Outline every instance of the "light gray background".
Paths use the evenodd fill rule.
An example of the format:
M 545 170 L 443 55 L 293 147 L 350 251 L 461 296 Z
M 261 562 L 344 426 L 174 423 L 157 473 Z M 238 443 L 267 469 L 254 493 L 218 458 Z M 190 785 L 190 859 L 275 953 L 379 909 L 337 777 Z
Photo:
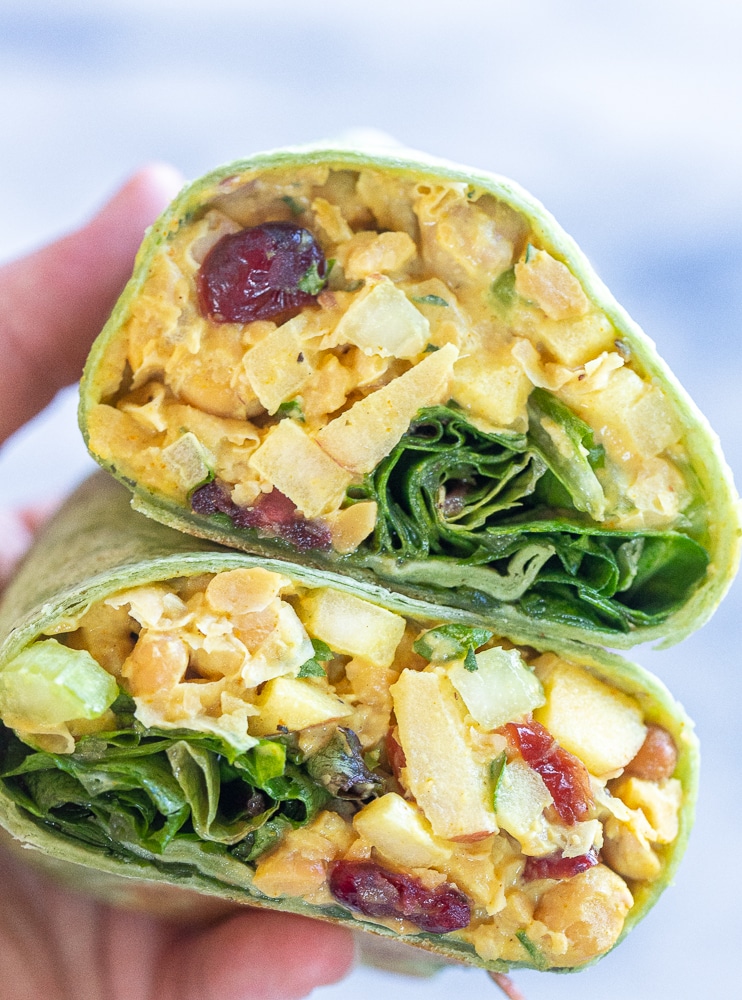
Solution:
M 314 140 L 360 125 L 383 129 L 412 146 L 514 177 L 544 201 L 582 245 L 611 289 L 645 327 L 713 423 L 740 478 L 742 258 L 742 74 L 739 51 L 742 6 L 732 0 L 624 0 L 619 4 L 593 0 L 375 2 L 264 0 L 0 0 L 0 260 L 28 250 L 84 220 L 133 169 L 152 159 L 170 160 L 191 178 L 226 160 L 282 144 Z M 703 784 L 697 826 L 676 884 L 618 951 L 579 976 L 515 974 L 529 1000 L 545 998 L 689 998 L 737 995 L 742 887 L 740 864 L 740 628 L 742 592 L 737 584 L 712 623 L 674 650 L 640 650 L 635 657 L 661 674 L 696 719 L 704 750 Z M 74 423 L 74 393 L 68 392 L 0 452 L 0 507 L 63 492 L 89 468 Z M 454 969 L 422 981 L 359 968 L 345 983 L 316 991 L 315 1000 L 384 997 L 404 1000 L 497 995 L 482 972 Z

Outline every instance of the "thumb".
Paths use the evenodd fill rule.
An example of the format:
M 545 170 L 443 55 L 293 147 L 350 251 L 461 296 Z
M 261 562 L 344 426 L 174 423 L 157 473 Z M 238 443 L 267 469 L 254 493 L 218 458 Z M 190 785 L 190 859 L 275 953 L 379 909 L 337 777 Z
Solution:
M 130 179 L 86 226 L 50 245 L 0 269 L 0 350 L 4 359 L 0 376 L 0 443 L 50 401 L 58 390 L 79 377 L 90 344 L 101 328 L 131 272 L 134 256 L 146 229 L 178 191 L 183 179 L 171 166 L 157 164 L 145 168 Z
M 169 1000 L 298 1000 L 316 987 L 337 981 L 349 971 L 354 957 L 353 936 L 348 930 L 296 916 L 269 911 L 252 910 L 229 918 L 212 927 L 188 936 L 178 935 L 161 965 L 159 997 Z

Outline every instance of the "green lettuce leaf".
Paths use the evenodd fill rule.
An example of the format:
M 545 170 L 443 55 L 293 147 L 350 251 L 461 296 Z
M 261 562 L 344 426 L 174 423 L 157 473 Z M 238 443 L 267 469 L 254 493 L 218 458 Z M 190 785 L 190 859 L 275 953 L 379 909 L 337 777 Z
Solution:
M 350 501 L 375 499 L 379 510 L 375 534 L 353 558 L 395 584 L 420 586 L 451 601 L 451 592 L 466 606 L 488 612 L 499 603 L 510 603 L 531 618 L 586 628 L 627 632 L 640 625 L 657 625 L 682 606 L 707 573 L 708 554 L 696 540 L 678 531 L 624 531 L 601 526 L 607 500 L 595 470 L 603 465 L 603 450 L 594 443 L 590 428 L 547 391 L 534 390 L 529 401 L 529 434 L 487 433 L 473 426 L 462 412 L 448 405 L 423 409 L 397 446 L 360 487 L 351 489 Z
M 305 758 L 292 735 L 261 740 L 255 747 L 241 753 L 214 735 L 185 731 L 145 730 L 135 722 L 133 726 L 80 739 L 73 754 L 57 754 L 28 747 L 8 728 L 0 726 L 0 781 L 11 798 L 39 823 L 69 836 L 121 856 L 139 852 L 171 856 L 177 841 L 196 838 L 204 849 L 233 852 L 237 860 L 252 861 L 279 840 L 285 828 L 307 824 L 334 797 L 364 799 L 377 794 L 383 780 L 366 769 L 355 734 L 348 730 L 338 731 L 324 750 Z M 127 710 L 126 698 L 115 701 Z

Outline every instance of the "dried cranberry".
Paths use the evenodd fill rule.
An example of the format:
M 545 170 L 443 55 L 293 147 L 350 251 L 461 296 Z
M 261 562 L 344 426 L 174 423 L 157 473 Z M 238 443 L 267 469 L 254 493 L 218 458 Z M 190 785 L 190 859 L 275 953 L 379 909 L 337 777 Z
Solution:
M 258 511 L 263 526 L 289 524 L 297 519 L 297 506 L 285 494 L 274 488 L 270 492 L 261 494 L 257 500 L 254 509 Z
M 280 491 L 274 489 L 268 493 L 260 495 L 253 507 L 240 507 L 234 503 L 223 486 L 214 481 L 196 489 L 191 496 L 191 507 L 194 512 L 206 515 L 221 513 L 229 516 L 236 527 L 255 529 L 265 535 L 281 538 L 301 551 L 330 549 L 331 545 L 331 532 L 323 522 L 306 519 L 298 511 L 294 503 Z
M 191 495 L 190 500 L 192 510 L 200 514 L 211 515 L 217 513 L 222 513 L 232 516 L 238 509 L 222 485 L 215 481 L 199 486 Z
M 281 538 L 301 551 L 318 550 L 326 550 L 331 547 L 332 537 L 329 528 L 321 522 L 300 518 L 279 528 L 278 533 Z
M 337 861 L 330 866 L 328 880 L 330 892 L 341 904 L 371 917 L 393 917 L 406 919 L 427 933 L 442 934 L 467 927 L 471 919 L 471 906 L 467 897 L 451 884 L 444 883 L 434 889 L 428 889 L 417 879 L 405 874 L 390 871 L 371 861 Z
M 287 222 L 270 222 L 223 236 L 208 253 L 197 275 L 198 298 L 202 313 L 219 322 L 247 323 L 256 320 L 276 319 L 312 303 L 323 286 L 327 270 L 325 257 L 314 237 L 308 230 Z
M 541 776 L 554 801 L 554 807 L 564 823 L 572 825 L 586 818 L 593 803 L 589 774 L 584 764 L 575 756 L 558 745 L 548 731 L 538 722 L 532 720 L 524 723 L 507 723 L 504 728 L 511 742 L 517 747 L 526 763 Z
M 598 858 L 596 850 L 593 846 L 587 853 L 576 857 L 563 857 L 559 852 L 543 857 L 527 857 L 523 878 L 527 881 L 544 878 L 560 880 L 566 880 L 598 864 Z
M 270 535 L 277 536 L 302 551 L 314 549 L 327 549 L 331 547 L 331 534 L 329 529 L 324 523 L 306 519 L 298 511 L 294 503 L 280 491 L 274 489 L 268 493 L 261 494 L 252 508 L 239 509 L 233 520 L 238 527 L 251 527 Z

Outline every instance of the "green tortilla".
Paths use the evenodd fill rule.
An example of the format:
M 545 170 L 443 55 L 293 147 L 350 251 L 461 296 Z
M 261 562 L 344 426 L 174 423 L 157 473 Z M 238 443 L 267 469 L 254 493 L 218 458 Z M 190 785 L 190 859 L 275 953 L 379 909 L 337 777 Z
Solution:
M 714 433 L 656 351 L 654 345 L 612 297 L 572 239 L 536 200 L 509 180 L 414 153 L 314 147 L 278 150 L 226 165 L 187 186 L 146 235 L 130 281 L 90 353 L 81 387 L 80 424 L 93 457 L 132 491 L 135 509 L 173 528 L 257 555 L 292 559 L 366 583 L 377 581 L 414 599 L 449 605 L 489 617 L 501 632 L 581 641 L 600 646 L 627 648 L 644 641 L 675 643 L 707 621 L 729 586 L 738 562 L 740 532 L 736 491 Z M 513 307 L 566 337 L 572 320 L 552 321 L 518 290 L 518 268 L 533 267 L 534 253 L 579 281 L 585 315 L 612 332 L 593 352 L 623 366 L 633 384 L 654 440 L 634 471 L 618 473 L 605 455 L 615 428 L 589 425 L 567 406 L 559 391 L 538 387 L 529 394 L 527 423 L 499 428 L 482 420 L 476 406 L 489 406 L 494 393 L 473 379 L 474 409 L 443 400 L 421 408 L 391 451 L 369 474 L 356 474 L 342 506 L 371 501 L 377 504 L 376 528 L 352 551 L 339 551 L 274 528 L 238 526 L 234 516 L 243 501 L 206 513 L 193 510 L 195 492 L 214 479 L 213 456 L 198 427 L 182 416 L 165 431 L 170 456 L 185 484 L 178 494 L 158 487 L 162 433 L 133 423 L 135 442 L 127 444 L 125 430 L 102 441 L 90 427 L 121 405 L 132 382 L 125 337 L 134 317 L 143 330 L 142 310 L 177 309 L 183 295 L 195 302 L 195 285 L 139 304 L 148 279 L 167 258 L 179 234 L 214 208 L 249 225 L 251 199 L 262 198 L 269 217 L 314 226 L 308 204 L 315 193 L 331 196 L 319 182 L 305 198 L 308 181 L 292 195 L 291 177 L 326 168 L 347 187 L 360 170 L 401 185 L 417 182 L 416 191 L 445 185 L 521 233 L 512 239 L 516 264 L 481 276 L 485 306 L 505 331 L 500 348 L 511 350 Z M 632 507 L 630 476 L 651 479 L 658 467 L 671 478 L 650 504 L 660 505 L 680 490 L 684 498 L 672 515 L 641 514 L 636 524 L 621 519 Z M 406 319 L 435 329 L 448 304 L 441 294 L 415 295 L 407 289 Z M 262 429 L 278 422 L 303 441 L 302 392 L 257 419 Z M 584 379 L 583 360 L 569 346 L 557 370 Z M 337 263 L 326 286 L 349 296 L 360 282 L 344 282 Z M 634 410 L 631 399 L 622 397 L 608 425 Z M 155 312 L 150 320 L 156 344 L 168 322 Z M 209 360 L 206 355 L 198 393 L 209 393 Z M 166 336 L 188 339 L 191 328 L 185 320 Z M 249 425 L 235 417 L 221 440 Z M 534 335 L 544 365 L 553 356 Z M 150 374 L 155 383 L 163 376 L 153 361 Z M 384 278 L 384 288 L 394 296 L 396 285 Z M 226 323 L 234 344 L 240 329 Z M 384 230 L 384 219 L 364 223 Z M 648 402 L 662 398 L 659 411 Z M 218 420 L 218 405 L 207 419 Z M 444 493 L 453 506 L 445 510 Z
M 182 912 L 199 908 L 198 899 L 236 902 L 299 913 L 404 941 L 449 958 L 504 972 L 510 965 L 542 968 L 538 954 L 523 954 L 522 962 L 485 961 L 456 934 L 397 932 L 391 927 L 365 919 L 340 905 L 312 905 L 294 897 L 270 898 L 253 887 L 253 866 L 222 842 L 208 842 L 192 832 L 159 842 L 131 839 L 131 826 L 119 838 L 79 820 L 84 813 L 58 811 L 64 795 L 56 786 L 68 780 L 72 761 L 83 769 L 101 758 L 100 741 L 82 739 L 73 755 L 32 754 L 4 725 L 0 729 L 0 823 L 17 842 L 36 851 L 47 870 L 115 902 L 161 908 L 172 893 Z M 349 577 L 229 550 L 166 528 L 130 510 L 127 492 L 110 478 L 99 475 L 82 486 L 46 528 L 5 595 L 0 611 L 0 690 L 10 666 L 40 639 L 70 630 L 92 604 L 133 586 L 240 568 L 262 567 L 290 577 L 304 587 L 332 588 L 401 614 L 424 625 L 448 623 L 480 637 L 485 621 L 467 611 L 423 603 Z M 632 884 L 634 902 L 626 919 L 621 938 L 645 915 L 674 876 L 692 825 L 698 777 L 698 749 L 691 722 L 658 678 L 615 655 L 562 640 L 543 644 L 634 697 L 647 719 L 670 731 L 680 754 L 675 774 L 682 786 L 679 834 L 663 853 L 661 877 L 652 882 Z M 144 757 L 134 755 L 128 778 L 141 776 L 142 787 L 154 780 Z M 46 791 L 33 798 L 23 782 L 39 773 L 47 777 Z M 203 747 L 203 734 L 178 731 L 175 735 L 185 743 Z M 27 761 L 43 759 L 40 773 L 17 763 L 25 752 Z M 127 739 L 118 732 L 118 752 L 126 754 Z M 137 797 L 130 785 L 121 795 Z M 139 726 L 137 740 L 148 737 Z M 62 767 L 48 767 L 51 757 Z M 160 787 L 171 788 L 170 776 Z M 130 715 L 125 730 L 135 725 Z

